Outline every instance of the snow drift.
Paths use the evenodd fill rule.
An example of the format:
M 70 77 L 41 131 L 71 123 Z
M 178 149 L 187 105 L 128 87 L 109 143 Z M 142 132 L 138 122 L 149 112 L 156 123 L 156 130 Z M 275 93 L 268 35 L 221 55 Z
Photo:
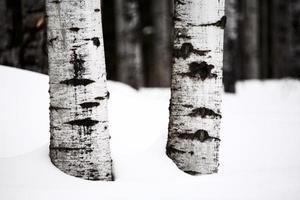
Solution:
M 137 91 L 123 84 L 115 82 L 109 82 L 109 90 L 111 94 L 109 105 L 110 132 L 112 136 L 111 145 L 114 168 L 115 182 L 91 182 L 69 176 L 56 169 L 50 162 L 48 155 L 49 132 L 48 109 L 48 76 L 12 68 L 0 66 L 0 126 L 0 200 L 71 199 L 86 199 L 90 198 L 109 199 L 180 199 L 232 199 L 263 199 L 300 199 L 300 133 L 300 82 L 293 80 L 269 81 L 250 81 L 237 84 L 237 95 L 225 94 L 223 100 L 223 114 L 221 134 L 220 161 L 220 169 L 218 174 L 194 177 L 181 172 L 165 154 L 165 145 L 167 136 L 169 93 L 169 89 L 142 89 Z

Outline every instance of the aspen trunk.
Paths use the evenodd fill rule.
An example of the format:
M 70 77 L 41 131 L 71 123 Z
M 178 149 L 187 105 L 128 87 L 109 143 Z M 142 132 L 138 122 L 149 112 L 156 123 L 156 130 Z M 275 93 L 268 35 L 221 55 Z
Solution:
M 50 157 L 53 164 L 67 174 L 85 179 L 94 180 L 112 180 L 112 163 L 110 153 L 107 114 L 107 104 L 108 94 L 106 86 L 106 77 L 103 42 L 101 18 L 101 8 L 99 0 L 46 0 L 46 7 L 48 18 L 48 53 L 49 59 L 50 97 Z
M 154 28 L 153 43 L 153 64 L 151 67 L 152 69 L 149 76 L 149 86 L 154 87 L 170 87 L 171 73 L 171 34 L 170 36 L 171 28 L 171 16 L 170 1 L 166 0 L 155 0 L 152 4 L 152 12 Z
M 221 117 L 220 111 L 222 86 L 223 38 L 226 19 L 224 15 L 224 0 L 175 0 L 175 17 L 174 62 L 172 70 L 170 110 L 169 129 L 167 148 L 167 154 L 181 170 L 192 175 L 201 174 L 209 174 L 217 172 L 218 166 L 219 133 Z
M 144 85 L 144 80 L 142 66 L 142 52 L 140 30 L 140 22 L 139 7 L 138 0 L 116 0 L 115 4 L 116 24 L 116 30 L 117 52 L 118 61 L 117 72 L 117 79 L 135 88 L 138 88 Z
M 225 7 L 225 14 L 227 18 L 224 41 L 224 66 L 223 70 L 224 72 L 224 76 L 223 80 L 226 93 L 227 92 L 234 93 L 235 91 L 236 73 L 236 69 L 240 67 L 239 63 L 238 34 L 238 20 L 239 16 L 238 9 L 237 0 L 226 0 Z

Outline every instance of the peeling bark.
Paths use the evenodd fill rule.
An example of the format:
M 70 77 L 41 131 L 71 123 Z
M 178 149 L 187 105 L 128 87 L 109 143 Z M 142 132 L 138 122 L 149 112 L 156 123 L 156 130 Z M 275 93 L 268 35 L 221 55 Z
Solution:
M 166 152 L 169 157 L 174 161 L 178 168 L 191 175 L 202 174 L 209 174 L 217 172 L 218 165 L 219 133 L 221 117 L 220 109 L 221 105 L 222 81 L 223 43 L 223 37 L 226 18 L 224 15 L 224 0 L 175 0 L 175 14 L 174 18 L 175 24 L 174 55 L 174 63 L 172 69 L 171 92 L 169 130 Z
M 106 77 L 104 53 L 100 7 L 100 1 L 96 0 L 76 1 L 78 0 L 58 0 L 60 1 L 47 0 L 46 4 L 47 8 L 48 24 L 48 53 L 49 59 L 50 97 L 50 157 L 53 164 L 67 174 L 89 180 L 112 180 L 112 163 L 110 153 L 107 114 L 107 104 L 108 94 L 106 86 Z

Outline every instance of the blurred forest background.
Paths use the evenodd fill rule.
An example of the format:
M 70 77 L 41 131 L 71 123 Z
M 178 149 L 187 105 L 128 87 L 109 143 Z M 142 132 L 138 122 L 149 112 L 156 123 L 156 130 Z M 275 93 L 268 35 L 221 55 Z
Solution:
M 234 86 L 236 81 L 250 79 L 267 79 L 291 77 L 300 78 L 300 0 L 226 0 L 226 10 L 227 22 L 225 30 L 224 55 L 224 83 L 226 92 L 235 92 Z M 170 76 L 172 60 L 172 31 L 173 0 L 102 0 L 104 41 L 107 71 L 109 79 L 124 82 L 136 88 L 143 87 L 168 87 L 170 83 Z M 0 64 L 12 66 L 45 74 L 48 72 L 45 4 L 45 0 L 0 0 Z

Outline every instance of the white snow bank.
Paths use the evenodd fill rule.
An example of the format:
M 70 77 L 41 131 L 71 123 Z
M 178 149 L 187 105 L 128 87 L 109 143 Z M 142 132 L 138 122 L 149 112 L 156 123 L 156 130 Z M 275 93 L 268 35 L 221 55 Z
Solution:
M 172 200 L 195 199 L 240 199 L 260 199 L 265 200 L 300 199 L 300 133 L 300 82 L 292 80 L 272 81 L 261 82 L 257 81 L 244 82 L 237 85 L 237 95 L 224 95 L 220 158 L 220 172 L 214 175 L 194 177 L 183 173 L 164 155 L 167 132 L 169 93 L 169 89 L 144 89 L 137 91 L 121 83 L 109 82 L 109 88 L 111 95 L 109 106 L 110 132 L 112 136 L 111 145 L 116 181 L 112 182 L 93 182 L 83 180 L 66 175 L 54 167 L 50 162 L 48 156 L 48 80 L 47 76 L 11 68 L 0 66 L 0 126 L 0 199 L 4 200 L 77 199 L 97 198 L 102 199 L 168 199 Z

